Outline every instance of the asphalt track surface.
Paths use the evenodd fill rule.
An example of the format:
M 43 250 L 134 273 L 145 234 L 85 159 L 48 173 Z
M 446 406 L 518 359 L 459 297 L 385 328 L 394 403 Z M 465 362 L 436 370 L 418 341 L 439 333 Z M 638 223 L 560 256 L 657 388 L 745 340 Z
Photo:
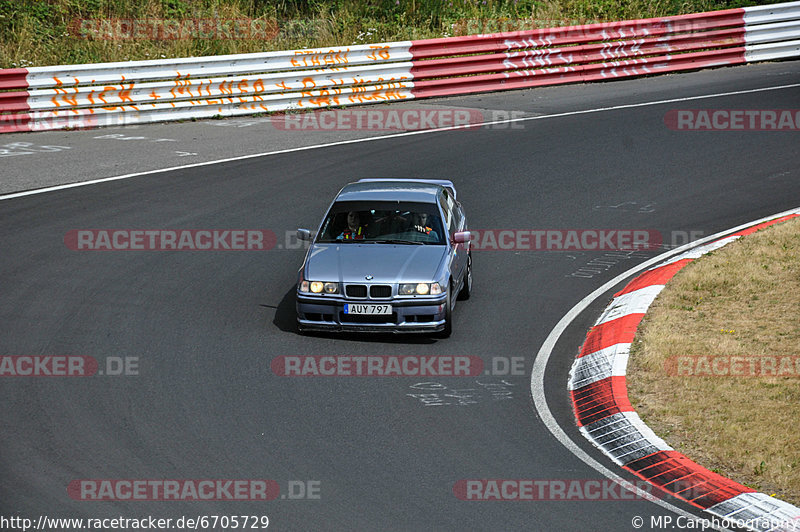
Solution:
M 72 229 L 271 229 L 282 239 L 297 227 L 315 227 L 339 187 L 360 176 L 412 176 L 454 179 L 473 229 L 650 229 L 662 232 L 666 249 L 692 231 L 704 235 L 800 205 L 798 132 L 682 132 L 669 130 L 662 119 L 669 109 L 798 109 L 800 89 L 796 87 L 526 121 L 518 128 L 454 131 L 397 137 L 179 170 L 0 201 L 0 355 L 88 355 L 102 362 L 108 357 L 138 357 L 138 375 L 73 378 L 3 378 L 0 388 L 0 515 L 68 517 L 172 517 L 206 515 L 269 515 L 272 530 L 633 530 L 630 519 L 670 513 L 648 501 L 461 501 L 452 490 L 460 479 L 603 479 L 551 437 L 533 409 L 529 386 L 533 358 L 553 326 L 578 301 L 606 281 L 659 252 L 616 254 L 600 251 L 475 251 L 473 298 L 456 306 L 453 337 L 444 340 L 404 336 L 299 336 L 294 329 L 294 283 L 304 249 L 257 251 L 71 251 L 63 236 Z M 800 62 L 794 61 L 594 85 L 542 89 L 442 100 L 439 104 L 522 111 L 534 115 L 800 83 Z M 497 357 L 525 357 L 525 372 L 508 376 L 420 378 L 290 378 L 273 375 L 269 362 L 278 355 L 475 355 L 489 367 Z M 234 501 L 75 501 L 68 496 L 66 486 L 75 479 L 258 479 L 274 479 L 285 495 L 290 481 L 319 481 L 320 497 L 312 500 Z M 618 471 L 577 434 L 566 389 L 567 373 L 586 331 L 608 300 L 601 297 L 571 325 L 557 346 L 546 371 L 545 390 L 551 410 L 568 435 L 600 462 Z M 143 170 L 160 155 L 141 143 L 82 155 L 86 173 L 112 167 L 117 157 L 138 159 Z M 24 182 L 25 173 L 59 172 L 59 159 L 47 153 L 3 160 L 3 182 Z M 96 131 L 15 136 L 42 145 L 56 136 L 78 146 Z M 136 128 L 152 136 L 168 128 L 189 132 L 209 125 L 200 122 Z M 213 150 L 242 150 L 236 134 L 215 138 Z M 442 404 L 427 406 L 412 394 L 435 393 Z M 77 161 L 59 179 L 80 180 Z M 490 391 L 504 389 L 503 401 Z M 697 513 L 677 500 L 675 506 Z

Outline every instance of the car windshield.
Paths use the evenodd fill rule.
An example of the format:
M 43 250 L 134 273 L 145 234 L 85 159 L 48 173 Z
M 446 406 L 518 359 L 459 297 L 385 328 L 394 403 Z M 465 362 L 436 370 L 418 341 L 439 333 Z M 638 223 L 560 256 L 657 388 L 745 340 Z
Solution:
M 442 245 L 446 243 L 445 234 L 436 204 L 409 202 L 390 202 L 342 201 L 333 204 L 323 223 L 317 239 L 317 243 L 382 243 L 405 244 L 427 244 Z

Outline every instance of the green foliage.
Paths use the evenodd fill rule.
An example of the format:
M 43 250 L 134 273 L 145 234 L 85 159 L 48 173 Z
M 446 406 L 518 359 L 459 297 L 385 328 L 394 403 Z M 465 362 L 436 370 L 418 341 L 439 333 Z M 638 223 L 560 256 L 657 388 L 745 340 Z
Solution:
M 186 18 L 191 16 L 191 8 L 181 0 L 162 0 L 163 11 L 166 18 L 178 18 L 176 19 Z

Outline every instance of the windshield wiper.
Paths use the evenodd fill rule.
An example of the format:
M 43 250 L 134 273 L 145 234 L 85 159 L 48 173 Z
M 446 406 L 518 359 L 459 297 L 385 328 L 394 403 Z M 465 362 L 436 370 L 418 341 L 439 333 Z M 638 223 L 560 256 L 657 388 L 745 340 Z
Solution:
M 371 240 L 371 242 L 379 243 L 384 244 L 402 244 L 419 245 L 423 245 L 426 243 L 422 241 L 416 241 L 396 239 L 387 239 L 383 240 L 380 239 L 376 240 Z
M 343 239 L 341 240 L 320 240 L 315 243 L 322 244 L 396 244 L 419 245 L 424 245 L 430 242 L 395 239 Z
M 340 239 L 336 240 L 322 240 L 315 242 L 322 244 L 356 244 L 373 243 L 376 241 L 361 239 Z

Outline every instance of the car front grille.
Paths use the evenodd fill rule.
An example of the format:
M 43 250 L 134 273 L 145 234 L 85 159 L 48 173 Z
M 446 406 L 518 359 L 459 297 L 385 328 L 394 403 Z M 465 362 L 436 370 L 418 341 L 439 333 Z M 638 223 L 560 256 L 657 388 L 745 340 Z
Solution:
M 369 292 L 369 298 L 382 299 L 386 299 L 392 297 L 392 285 L 371 285 L 353 284 L 345 286 L 345 293 L 347 297 L 352 298 L 366 299 Z
M 347 285 L 345 291 L 347 297 L 358 298 L 367 298 L 367 289 L 366 285 Z
M 371 285 L 370 288 L 370 298 L 387 298 L 391 297 L 392 293 L 392 287 L 389 285 Z

